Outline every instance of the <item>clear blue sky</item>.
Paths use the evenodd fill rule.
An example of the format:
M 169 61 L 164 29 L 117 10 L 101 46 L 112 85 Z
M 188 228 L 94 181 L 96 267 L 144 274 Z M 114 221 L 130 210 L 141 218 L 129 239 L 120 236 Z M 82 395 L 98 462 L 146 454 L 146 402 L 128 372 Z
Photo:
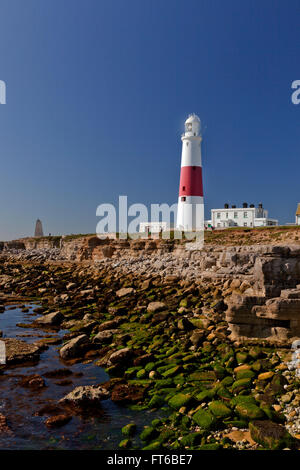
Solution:
M 129 203 L 173 203 L 177 201 L 179 180 L 181 145 L 180 136 L 185 118 L 193 111 L 199 115 L 205 128 L 203 144 L 204 189 L 207 217 L 211 208 L 223 206 L 224 202 L 239 204 L 245 201 L 256 204 L 260 202 L 282 223 L 294 220 L 296 205 L 300 200 L 300 105 L 296 106 L 291 103 L 291 82 L 300 78 L 300 1 L 264 0 L 113 0 L 2 0 L 0 8 L 0 79 L 7 83 L 7 105 L 0 105 L 0 240 L 32 235 L 36 218 L 42 219 L 46 233 L 58 234 L 95 232 L 97 220 L 95 213 L 97 205 L 103 202 L 115 203 L 119 195 L 128 195 Z

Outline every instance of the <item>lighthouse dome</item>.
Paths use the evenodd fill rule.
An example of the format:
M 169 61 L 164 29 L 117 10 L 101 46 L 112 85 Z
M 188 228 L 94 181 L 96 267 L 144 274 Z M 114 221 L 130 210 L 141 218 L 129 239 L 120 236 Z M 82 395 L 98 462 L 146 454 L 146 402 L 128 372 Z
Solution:
M 191 113 L 185 122 L 185 134 L 187 135 L 191 135 L 198 136 L 200 132 L 201 127 L 201 123 L 200 119 L 197 115 L 193 113 L 192 115 Z

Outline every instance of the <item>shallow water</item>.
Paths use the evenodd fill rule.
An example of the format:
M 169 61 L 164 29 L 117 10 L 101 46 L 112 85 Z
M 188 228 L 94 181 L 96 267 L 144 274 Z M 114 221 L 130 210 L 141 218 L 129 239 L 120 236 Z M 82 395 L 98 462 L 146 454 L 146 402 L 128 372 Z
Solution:
M 79 415 L 73 416 L 71 421 L 61 428 L 53 429 L 48 429 L 44 423 L 49 415 L 41 416 L 35 416 L 36 412 L 46 404 L 55 404 L 61 398 L 77 386 L 97 384 L 107 381 L 109 377 L 103 369 L 97 366 L 93 362 L 86 364 L 79 363 L 69 366 L 62 362 L 58 354 L 58 350 L 61 345 L 50 345 L 48 349 L 41 353 L 40 359 L 37 365 L 32 365 L 9 368 L 0 377 L 0 412 L 7 417 L 9 426 L 12 431 L 12 435 L 0 435 L 0 449 L 118 449 L 118 443 L 122 440 L 121 427 L 132 421 L 136 422 L 139 432 L 155 418 L 161 416 L 161 412 L 135 411 L 116 405 L 110 400 L 103 401 L 96 414 L 90 415 Z M 14 337 L 29 342 L 34 342 L 42 337 L 49 336 L 49 332 L 41 329 L 22 328 L 15 325 L 19 323 L 30 323 L 36 315 L 32 310 L 36 307 L 32 305 L 28 313 L 23 313 L 18 307 L 0 314 L 0 328 L 3 332 L 3 337 Z M 71 369 L 73 374 L 62 379 L 52 378 L 44 378 L 46 387 L 36 391 L 21 387 L 18 383 L 24 375 L 38 374 L 43 376 L 46 372 L 62 368 Z M 51 337 L 62 337 L 67 331 L 50 332 Z M 72 380 L 71 384 L 62 386 L 57 384 L 65 379 Z M 75 376 L 79 372 L 83 376 Z

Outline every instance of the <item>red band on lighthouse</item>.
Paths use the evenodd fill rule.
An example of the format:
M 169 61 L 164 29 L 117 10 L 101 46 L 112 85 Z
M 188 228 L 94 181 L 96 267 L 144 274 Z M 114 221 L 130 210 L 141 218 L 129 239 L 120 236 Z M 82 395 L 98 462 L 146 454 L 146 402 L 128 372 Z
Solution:
M 202 172 L 202 168 L 199 166 L 181 166 L 180 184 L 179 191 L 179 196 L 203 196 Z

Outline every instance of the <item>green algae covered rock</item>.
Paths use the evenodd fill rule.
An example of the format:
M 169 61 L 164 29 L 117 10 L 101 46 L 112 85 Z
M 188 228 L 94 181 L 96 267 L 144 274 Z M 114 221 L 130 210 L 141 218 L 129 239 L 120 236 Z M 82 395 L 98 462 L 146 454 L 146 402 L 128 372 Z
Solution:
M 241 418 L 248 419 L 248 420 L 261 419 L 265 418 L 266 416 L 262 409 L 260 408 L 256 405 L 252 403 L 246 403 L 242 404 L 238 404 L 235 409 L 235 410 Z
M 191 447 L 197 445 L 199 445 L 203 436 L 203 432 L 197 432 L 193 433 L 190 433 L 186 435 L 184 435 L 180 441 L 181 446 L 186 447 Z
M 231 386 L 233 384 L 234 380 L 232 376 L 226 376 L 221 382 L 221 383 L 224 387 Z
M 236 355 L 236 360 L 238 364 L 243 364 L 247 362 L 248 358 L 248 354 L 245 352 L 237 352 Z
M 154 388 L 157 389 L 161 389 L 172 386 L 173 384 L 173 380 L 170 378 L 166 379 L 156 380 Z
M 251 379 L 255 377 L 255 372 L 249 369 L 247 370 L 241 370 L 236 373 L 236 379 L 238 380 L 246 378 L 250 378 Z
M 198 446 L 198 450 L 206 450 L 204 451 L 213 450 L 219 450 L 221 448 L 220 444 L 216 443 L 212 443 L 208 444 L 205 444 L 199 447 Z
M 169 406 L 174 409 L 177 410 L 178 410 L 183 406 L 185 406 L 191 401 L 192 397 L 190 394 L 178 393 L 177 392 L 168 402 Z
M 141 431 L 140 437 L 142 441 L 146 441 L 146 442 L 151 440 L 155 438 L 158 434 L 157 430 L 151 426 L 146 426 L 142 432 Z
M 157 439 L 158 442 L 164 443 L 170 440 L 170 439 L 175 437 L 175 433 L 174 430 L 170 429 L 163 429 L 163 430 L 159 435 Z
M 244 379 L 240 379 L 234 382 L 232 386 L 232 392 L 234 393 L 238 393 L 243 390 L 248 389 L 251 387 L 252 379 L 250 378 L 242 378 Z
M 200 392 L 200 393 L 195 396 L 195 399 L 200 402 L 200 403 L 204 401 L 208 401 L 212 399 L 215 395 L 216 394 L 216 390 L 214 389 L 207 389 L 209 390 L 204 390 Z
M 261 403 L 260 407 L 264 412 L 268 418 L 272 421 L 276 422 L 283 423 L 285 422 L 285 418 L 284 415 L 277 412 L 269 405 L 265 403 Z
M 214 415 L 208 410 L 199 409 L 192 417 L 192 420 L 201 428 L 205 430 L 209 430 L 212 429 L 216 421 L 216 419 Z
M 127 437 L 130 437 L 134 435 L 136 431 L 136 424 L 134 423 L 130 423 L 126 425 L 122 428 L 122 434 Z
M 257 405 L 257 402 L 255 398 L 251 395 L 239 395 L 237 396 L 232 398 L 231 403 L 230 401 L 231 406 L 234 406 L 242 404 L 252 404 Z
M 146 377 L 146 370 L 144 369 L 142 369 L 138 371 L 136 375 L 136 376 L 138 379 Z
M 159 408 L 164 405 L 165 401 L 164 399 L 161 395 L 155 394 L 151 399 L 148 405 L 150 409 L 151 408 Z
M 232 397 L 232 395 L 227 388 L 221 386 L 217 388 L 216 393 L 221 399 L 231 399 Z
M 244 420 L 235 419 L 229 420 L 227 420 L 227 419 L 223 421 L 225 425 L 231 427 L 235 427 L 241 429 L 247 428 L 248 424 L 248 422 Z
M 215 381 L 216 379 L 216 375 L 214 371 L 197 371 L 192 373 L 191 373 L 189 377 L 189 380 L 194 381 Z
M 271 450 L 277 450 L 287 448 L 292 449 L 297 448 L 299 444 L 296 439 L 291 436 L 285 428 L 281 425 L 268 420 L 264 421 L 254 421 L 249 423 L 249 428 L 251 436 L 254 441 Z
M 218 400 L 214 401 L 209 404 L 209 409 L 213 414 L 215 417 L 220 418 L 225 418 L 230 416 L 232 412 L 231 409 L 226 406 L 222 401 Z
M 149 372 L 155 369 L 155 364 L 154 362 L 150 362 L 146 364 L 144 368 L 146 372 Z
M 127 449 L 130 448 L 132 443 L 130 439 L 126 439 L 122 440 L 119 444 L 119 448 L 123 449 Z
M 181 366 L 176 366 L 171 368 L 170 368 L 164 372 L 163 371 L 162 376 L 166 378 L 171 377 L 172 377 L 177 374 L 180 370 Z
M 146 446 L 141 449 L 143 450 L 155 450 L 160 449 L 162 444 L 158 441 L 153 441 L 155 442 L 152 442 Z

